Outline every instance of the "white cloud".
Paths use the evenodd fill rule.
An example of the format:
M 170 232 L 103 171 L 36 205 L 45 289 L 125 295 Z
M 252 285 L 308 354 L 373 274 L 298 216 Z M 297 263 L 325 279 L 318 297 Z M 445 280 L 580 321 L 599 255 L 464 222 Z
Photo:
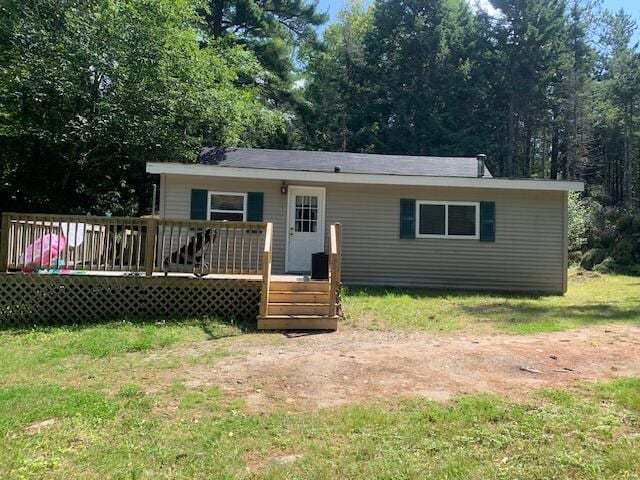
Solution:
M 497 8 L 493 7 L 489 0 L 467 0 L 471 6 L 475 10 L 481 10 L 487 12 L 491 16 L 499 16 L 501 12 Z

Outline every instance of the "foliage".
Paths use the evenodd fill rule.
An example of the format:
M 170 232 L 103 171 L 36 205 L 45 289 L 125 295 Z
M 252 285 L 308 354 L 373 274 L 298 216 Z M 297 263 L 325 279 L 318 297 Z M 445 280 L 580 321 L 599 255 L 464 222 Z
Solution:
M 581 267 L 588 270 L 591 270 L 602 262 L 607 258 L 607 251 L 601 248 L 592 248 L 585 253 L 582 257 L 580 264 Z
M 149 182 L 144 173 L 145 160 L 191 161 L 201 144 L 254 146 L 386 153 L 471 156 L 484 151 L 494 176 L 585 179 L 587 199 L 571 205 L 571 249 L 600 248 L 598 236 L 607 236 L 610 229 L 598 234 L 591 228 L 586 244 L 580 214 L 596 220 L 599 213 L 584 212 L 584 204 L 619 208 L 621 217 L 640 209 L 640 51 L 633 39 L 638 25 L 624 12 L 602 11 L 593 0 L 490 0 L 500 13 L 493 16 L 470 6 L 468 0 L 377 0 L 373 3 L 351 0 L 318 41 L 316 28 L 327 19 L 314 2 L 303 0 L 129 0 L 31 0 L 1 3 L 0 26 L 0 209 L 104 213 L 144 213 L 149 200 Z M 625 252 L 611 253 L 616 263 L 636 258 L 635 248 L 624 246 Z
M 124 3 L 112 0 L 48 1 L 6 3 L 0 23 L 0 156 L 0 209 L 90 212 L 134 213 L 141 196 L 146 200 L 144 162 L 150 160 L 192 160 L 197 148 L 204 140 L 217 143 L 239 144 L 276 129 L 281 122 L 278 116 L 260 103 L 256 88 L 238 85 L 239 78 L 260 75 L 262 70 L 251 53 L 238 46 L 230 47 L 214 41 L 205 49 L 200 44 L 204 34 L 192 2 L 133 0 Z
M 357 2 L 350 4 L 342 13 L 340 23 L 330 26 L 326 33 L 326 50 L 312 55 L 307 77 L 307 90 L 312 106 L 306 119 L 311 147 L 356 151 L 372 151 L 382 153 L 428 154 L 465 154 L 469 148 L 481 149 L 487 146 L 482 139 L 486 123 L 476 121 L 488 99 L 483 76 L 486 72 L 480 58 L 485 52 L 476 47 L 484 24 L 473 15 L 464 1 L 401 2 L 380 0 L 368 8 Z
M 619 270 L 620 267 L 616 264 L 615 260 L 611 257 L 606 257 L 605 259 L 598 263 L 596 265 L 593 269 L 595 272 L 606 274 L 613 273 Z
M 316 28 L 327 20 L 327 14 L 318 11 L 316 2 L 304 0 L 204 0 L 204 5 L 198 10 L 204 20 L 206 30 L 214 40 L 222 40 L 225 44 L 241 46 L 254 53 L 263 73 L 258 76 L 244 76 L 243 81 L 246 85 L 255 86 L 263 103 L 284 114 L 287 119 L 286 127 L 253 143 L 259 146 L 286 147 L 299 146 L 298 139 L 297 113 L 303 106 L 304 101 L 296 84 L 300 67 L 302 66 L 300 52 L 318 47 Z
M 570 192 L 568 200 L 568 233 L 569 251 L 580 250 L 587 242 L 588 217 L 589 209 L 588 203 L 582 200 L 580 193 L 576 192 Z
M 630 208 L 640 202 L 640 115 L 640 51 L 631 40 L 637 25 L 623 12 L 601 12 L 591 0 L 491 0 L 500 13 L 495 16 L 469 9 L 468 2 L 460 0 L 408 1 L 378 0 L 366 8 L 358 2 L 348 4 L 337 22 L 326 29 L 324 50 L 311 52 L 304 90 L 311 106 L 304 112 L 307 144 L 312 148 L 366 152 L 470 156 L 485 152 L 493 175 L 547 178 L 584 178 L 587 182 L 587 194 L 604 204 Z
M 582 267 L 589 269 L 594 268 L 600 263 L 607 259 L 607 264 L 602 266 L 599 270 L 606 271 L 632 272 L 636 271 L 635 265 L 640 265 L 640 215 L 637 211 L 604 206 L 592 200 L 589 204 L 585 217 L 587 226 L 585 247 L 590 249 L 583 258 Z

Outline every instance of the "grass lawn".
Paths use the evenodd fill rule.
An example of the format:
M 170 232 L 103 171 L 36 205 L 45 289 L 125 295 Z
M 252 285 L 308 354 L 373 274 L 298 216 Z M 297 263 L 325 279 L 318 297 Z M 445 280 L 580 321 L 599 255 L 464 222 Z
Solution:
M 380 402 L 294 413 L 285 409 L 259 414 L 248 411 L 244 399 L 226 395 L 220 385 L 197 385 L 174 373 L 185 363 L 214 369 L 217 361 L 243 355 L 244 345 L 280 345 L 282 334 L 247 333 L 215 321 L 188 321 L 176 323 L 147 323 L 123 322 L 82 327 L 0 331 L 0 479 L 26 478 L 209 479 L 243 478 L 278 479 L 438 478 L 499 479 L 597 478 L 640 479 L 640 378 L 579 385 L 573 392 L 542 390 L 516 402 L 489 395 L 462 396 L 445 405 L 421 399 L 388 398 Z M 523 332 L 556 329 L 605 321 L 638 321 L 640 289 L 635 278 L 604 277 L 573 281 L 569 296 L 532 298 L 460 294 L 350 292 L 345 301 L 351 324 L 370 326 L 377 317 L 376 328 L 459 329 L 480 322 L 485 328 Z M 159 371 L 177 377 L 168 387 L 148 388 Z
M 472 330 L 477 333 L 490 333 L 497 330 L 515 333 L 534 333 L 550 331 L 560 331 L 575 327 L 614 322 L 640 322 L 640 277 L 616 275 L 599 275 L 588 272 L 571 270 L 568 291 L 564 296 L 542 295 L 495 294 L 429 290 L 423 289 L 365 288 L 347 289 L 343 297 L 343 304 L 347 323 L 353 326 L 374 329 L 394 329 L 436 331 Z
M 77 331 L 53 329 L 23 336 L 0 335 L 3 367 L 0 379 L 0 478 L 119 478 L 123 479 L 192 478 L 342 478 L 436 478 L 503 479 L 524 478 L 637 478 L 640 473 L 640 379 L 620 379 L 612 382 L 583 385 L 577 392 L 541 391 L 522 403 L 509 402 L 491 395 L 465 396 L 445 405 L 423 400 L 398 400 L 301 413 L 282 410 L 260 415 L 247 412 L 241 398 L 226 398 L 216 386 L 188 387 L 179 381 L 166 390 L 145 392 L 127 373 L 172 367 L 149 359 L 165 348 L 164 331 L 141 346 L 139 337 L 149 338 L 147 326 L 128 325 L 92 327 Z M 173 326 L 181 343 L 200 337 L 194 325 Z M 93 340 L 114 332 L 109 350 L 92 348 Z M 122 384 L 95 380 L 114 368 Z M 217 344 L 234 336 L 211 341 L 213 356 L 226 354 Z M 5 361 L 12 355 L 25 360 L 6 366 Z M 176 354 L 175 362 L 195 360 Z M 29 357 L 40 350 L 39 363 Z

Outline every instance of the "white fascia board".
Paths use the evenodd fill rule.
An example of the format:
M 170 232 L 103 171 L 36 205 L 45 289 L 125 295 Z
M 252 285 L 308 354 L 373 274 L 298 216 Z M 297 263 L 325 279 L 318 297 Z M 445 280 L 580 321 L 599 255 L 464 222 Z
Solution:
M 338 183 L 384 185 L 425 186 L 458 187 L 500 189 L 553 191 L 584 191 L 584 182 L 578 181 L 515 179 L 493 178 L 449 177 L 370 174 L 336 173 L 249 168 L 225 167 L 208 165 L 155 162 L 148 162 L 146 166 L 147 173 L 154 174 L 189 175 L 234 178 L 267 179 L 285 181 L 309 181 L 325 183 Z

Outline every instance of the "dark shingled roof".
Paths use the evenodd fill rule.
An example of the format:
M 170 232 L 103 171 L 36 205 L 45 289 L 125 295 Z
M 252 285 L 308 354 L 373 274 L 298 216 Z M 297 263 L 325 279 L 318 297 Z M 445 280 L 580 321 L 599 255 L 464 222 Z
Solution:
M 211 147 L 202 149 L 197 159 L 198 163 L 226 167 L 305 171 L 314 172 L 334 172 L 339 165 L 341 173 L 452 177 L 477 177 L 477 157 L 441 157 L 369 154 L 341 152 L 334 152 L 237 148 L 223 148 Z M 486 167 L 484 178 L 492 178 L 491 174 Z

